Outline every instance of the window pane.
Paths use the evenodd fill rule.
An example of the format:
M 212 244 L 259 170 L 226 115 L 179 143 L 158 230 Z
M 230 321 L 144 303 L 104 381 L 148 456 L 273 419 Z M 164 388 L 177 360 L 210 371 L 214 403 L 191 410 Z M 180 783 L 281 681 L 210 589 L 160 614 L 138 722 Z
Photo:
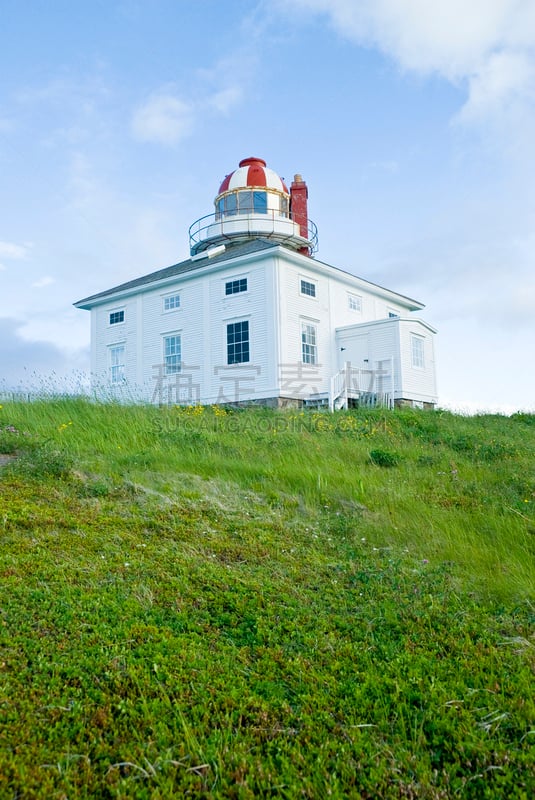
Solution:
M 353 295 L 349 295 L 349 309 L 356 311 L 362 311 L 362 300 L 360 296 Z
M 315 326 L 307 324 L 303 324 L 301 337 L 302 339 L 302 361 L 306 364 L 317 364 L 317 353 L 316 330 Z
M 225 213 L 229 215 L 233 215 L 237 213 L 236 194 L 230 194 L 224 197 L 224 201 L 225 209 Z
M 120 310 L 122 311 L 111 312 L 109 318 L 109 323 L 110 325 L 124 322 L 124 310 Z
M 312 297 L 316 297 L 316 285 L 313 283 L 305 280 L 301 280 L 301 293 L 308 296 Z
M 164 337 L 164 356 L 165 374 L 175 374 L 181 371 L 181 339 L 180 335 L 173 335 L 171 336 Z
M 125 377 L 125 345 L 118 345 L 110 348 L 109 352 L 110 376 L 111 383 L 120 383 L 124 381 Z
M 412 363 L 413 367 L 420 368 L 424 368 L 424 338 L 416 336 L 412 336 L 411 344 L 412 354 Z
M 254 213 L 267 213 L 267 193 L 260 191 L 254 191 L 253 193 L 253 197 Z
M 238 197 L 239 213 L 251 213 L 253 208 L 253 199 L 251 191 L 238 191 Z
M 180 295 L 172 295 L 174 296 L 164 297 L 164 310 L 166 311 L 175 309 L 180 307 Z
M 230 364 L 244 363 L 249 361 L 249 321 L 242 321 L 237 323 L 232 323 L 227 325 L 227 363 Z
M 242 278 L 226 282 L 225 287 L 225 294 L 230 295 L 238 293 L 247 291 L 247 278 Z

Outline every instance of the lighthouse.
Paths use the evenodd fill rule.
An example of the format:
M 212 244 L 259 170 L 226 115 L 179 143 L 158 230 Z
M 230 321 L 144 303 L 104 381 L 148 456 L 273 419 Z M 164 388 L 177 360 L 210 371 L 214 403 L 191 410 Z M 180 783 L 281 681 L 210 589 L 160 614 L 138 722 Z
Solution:
M 300 175 L 295 175 L 289 191 L 283 179 L 260 158 L 250 157 L 240 161 L 237 169 L 226 175 L 214 200 L 215 211 L 195 221 L 189 229 L 191 256 L 195 256 L 222 246 L 228 247 L 243 242 L 260 238 L 279 244 L 310 257 L 317 251 L 317 227 L 308 217 L 308 187 Z
M 435 329 L 412 313 L 423 308 L 423 304 L 314 257 L 317 249 L 317 230 L 308 213 L 308 187 L 299 173 L 288 183 L 260 157 L 246 157 L 206 194 L 214 198 L 212 212 L 196 220 L 189 228 L 190 255 L 185 260 L 135 278 L 77 302 L 76 307 L 90 311 L 92 319 L 92 371 L 96 387 L 102 386 L 108 397 L 143 400 L 161 404 L 257 404 L 280 408 L 306 406 L 336 409 L 359 405 L 435 407 L 436 395 L 434 343 Z

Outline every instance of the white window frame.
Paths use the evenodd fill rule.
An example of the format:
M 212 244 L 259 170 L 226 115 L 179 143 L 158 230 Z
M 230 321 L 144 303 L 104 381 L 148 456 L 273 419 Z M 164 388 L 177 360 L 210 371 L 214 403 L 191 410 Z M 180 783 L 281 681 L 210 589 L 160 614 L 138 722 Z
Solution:
M 243 319 L 236 319 L 225 322 L 225 333 L 226 363 L 228 366 L 232 366 L 242 364 L 251 364 L 251 328 L 250 321 L 247 317 Z M 240 339 L 240 345 L 247 340 L 247 359 L 240 360 L 230 359 L 229 348 L 231 344 L 235 346 L 237 342 L 229 342 L 229 330 L 230 326 L 235 326 L 239 324 L 243 325 L 243 324 L 247 323 L 247 339 Z M 236 354 L 234 350 L 234 355 Z
M 175 311 L 181 308 L 181 296 L 179 292 L 176 292 L 171 294 L 163 296 L 163 313 L 169 313 Z
M 172 375 L 179 374 L 182 369 L 182 336 L 180 331 L 174 331 L 162 335 L 163 362 L 165 375 Z M 168 351 L 168 344 L 172 339 L 175 340 L 173 347 L 173 352 Z M 176 340 L 178 343 L 178 348 L 176 348 Z M 178 357 L 178 361 L 176 361 L 177 355 Z
M 108 346 L 108 363 L 110 383 L 116 385 L 124 383 L 126 379 L 125 377 L 126 357 L 126 344 L 123 342 L 118 342 Z M 122 356 L 118 357 L 120 352 Z
M 125 323 L 125 308 L 116 308 L 108 312 L 108 322 L 109 326 L 114 326 Z M 118 319 L 112 321 L 112 317 L 122 315 L 122 318 Z
M 411 363 L 413 368 L 418 369 L 425 369 L 425 337 L 417 334 L 411 334 Z
M 318 364 L 318 346 L 317 325 L 309 321 L 303 320 L 301 322 L 301 358 L 303 364 L 316 365 Z
M 352 311 L 362 313 L 362 296 L 350 293 L 348 293 L 348 308 Z
M 299 291 L 300 295 L 309 298 L 313 299 L 317 299 L 317 282 L 310 279 L 306 277 L 299 276 Z M 314 291 L 308 291 L 307 288 L 309 287 Z

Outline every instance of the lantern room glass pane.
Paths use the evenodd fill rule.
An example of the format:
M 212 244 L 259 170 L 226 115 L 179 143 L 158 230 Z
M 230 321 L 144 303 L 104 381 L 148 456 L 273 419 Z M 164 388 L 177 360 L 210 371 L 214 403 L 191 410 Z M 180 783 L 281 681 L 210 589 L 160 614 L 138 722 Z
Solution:
M 250 191 L 239 191 L 238 194 L 238 205 L 240 214 L 247 214 L 252 212 L 253 208 L 253 193 Z
M 230 215 L 234 215 L 237 213 L 237 209 L 236 194 L 229 194 L 224 198 L 225 204 L 225 214 Z
M 262 191 L 253 191 L 253 205 L 255 213 L 267 213 L 267 193 Z

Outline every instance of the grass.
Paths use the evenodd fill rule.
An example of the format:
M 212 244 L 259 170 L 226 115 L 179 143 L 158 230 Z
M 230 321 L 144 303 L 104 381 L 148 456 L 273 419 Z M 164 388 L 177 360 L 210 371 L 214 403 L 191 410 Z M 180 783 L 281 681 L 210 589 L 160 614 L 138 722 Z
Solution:
M 106 405 L 67 399 L 5 404 L 0 410 L 0 452 L 17 456 L 0 471 L 0 677 L 0 796 L 8 798 L 346 798 L 530 798 L 535 791 L 534 610 L 535 485 L 533 475 L 534 415 L 462 417 L 445 412 L 359 410 L 334 414 Z

